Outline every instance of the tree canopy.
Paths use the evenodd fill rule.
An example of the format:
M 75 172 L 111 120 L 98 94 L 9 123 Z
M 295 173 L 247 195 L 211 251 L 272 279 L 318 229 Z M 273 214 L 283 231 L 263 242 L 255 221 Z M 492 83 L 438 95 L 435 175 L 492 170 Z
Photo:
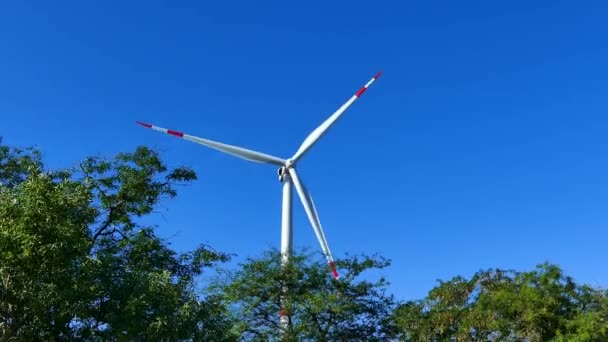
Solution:
M 219 287 L 219 294 L 234 315 L 234 333 L 249 340 L 275 340 L 282 336 L 285 341 L 362 341 L 385 340 L 389 335 L 390 316 L 396 304 L 394 297 L 387 293 L 387 281 L 383 278 L 373 281 L 361 278 L 365 272 L 372 269 L 383 269 L 389 265 L 389 261 L 376 256 L 360 256 L 345 258 L 335 262 L 343 277 L 337 281 L 329 276 L 329 269 L 325 260 L 312 254 L 304 253 L 295 254 L 284 268 L 281 264 L 280 251 L 272 250 L 257 258 L 250 258 L 236 271 L 225 277 Z M 280 326 L 278 318 L 281 310 L 286 310 L 285 314 L 291 318 L 287 332 Z M 281 298 L 283 287 L 289 289 L 282 302 Z
M 96 341 L 264 341 L 268 340 L 309 341 L 608 341 L 608 293 L 604 290 L 577 283 L 556 265 L 545 263 L 530 271 L 490 269 L 477 272 L 469 279 L 459 276 L 440 282 L 421 300 L 400 301 L 388 292 L 388 279 L 370 276 L 390 266 L 390 261 L 378 255 L 346 256 L 335 261 L 342 276 L 338 281 L 329 277 L 327 264 L 318 253 L 297 252 L 283 268 L 279 251 L 271 250 L 247 259 L 240 265 L 226 265 L 229 255 L 203 244 L 191 251 L 179 253 L 155 233 L 155 227 L 142 224 L 142 217 L 153 214 L 162 202 L 177 195 L 177 186 L 196 180 L 195 172 L 185 167 L 169 168 L 155 151 L 142 146 L 129 153 L 120 153 L 111 158 L 89 157 L 69 168 L 58 170 L 46 170 L 40 151 L 30 148 L 20 149 L 3 145 L 0 138 L 0 341 L 73 340 Z M 288 328 L 283 331 L 278 319 L 281 309 L 291 318 Z M 214 281 L 201 283 L 199 279 L 203 273 L 212 274 Z M 284 288 L 289 290 L 281 301 Z
M 153 227 L 142 226 L 136 219 L 152 212 L 162 199 L 176 195 L 175 185 L 195 180 L 195 173 L 186 168 L 168 169 L 156 153 L 142 146 L 131 153 L 121 153 L 110 160 L 94 157 L 88 158 L 70 170 L 50 171 L 45 169 L 39 152 L 31 149 L 22 150 L 0 145 L 0 332 L 4 341 L 13 338 L 24 340 L 70 339 L 77 338 L 92 340 L 123 339 L 131 340 L 186 339 L 203 339 L 209 335 L 214 340 L 225 336 L 222 309 L 212 302 L 202 300 L 195 291 L 195 277 L 214 264 L 227 260 L 228 256 L 203 245 L 191 252 L 178 254 L 154 233 Z
M 606 292 L 584 285 L 576 284 L 573 279 L 563 274 L 562 270 L 555 265 L 546 263 L 539 265 L 534 271 L 524 272 L 495 269 L 479 271 L 470 280 L 459 276 L 447 281 L 441 281 L 439 285 L 430 291 L 428 296 L 422 300 L 406 302 L 399 306 L 394 314 L 397 327 L 404 341 L 586 341 L 608 341 L 608 300 Z

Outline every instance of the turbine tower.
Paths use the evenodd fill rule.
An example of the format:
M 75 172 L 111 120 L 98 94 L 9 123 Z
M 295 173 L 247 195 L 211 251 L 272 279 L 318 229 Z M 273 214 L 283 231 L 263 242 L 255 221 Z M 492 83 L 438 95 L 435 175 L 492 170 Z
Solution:
M 278 176 L 283 185 L 282 210 L 281 251 L 283 265 L 287 262 L 292 252 L 293 239 L 292 234 L 292 184 L 294 186 L 321 247 L 322 251 L 326 258 L 334 279 L 339 277 L 312 198 L 301 179 L 296 170 L 296 164 L 305 154 L 327 131 L 356 100 L 363 94 L 372 83 L 380 77 L 381 71 L 363 86 L 347 101 L 336 111 L 308 135 L 294 155 L 290 158 L 286 159 L 255 151 L 202 138 L 138 121 L 136 122 L 141 126 L 200 144 L 246 160 L 278 166 Z M 288 324 L 289 318 L 281 309 L 281 321 L 284 326 Z

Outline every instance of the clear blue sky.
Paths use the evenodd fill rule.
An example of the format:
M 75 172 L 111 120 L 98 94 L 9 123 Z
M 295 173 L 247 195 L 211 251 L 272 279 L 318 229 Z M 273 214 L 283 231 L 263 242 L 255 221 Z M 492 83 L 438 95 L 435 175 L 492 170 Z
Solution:
M 378 253 L 394 261 L 386 274 L 399 298 L 420 298 L 441 278 L 471 274 L 483 267 L 529 269 L 544 261 L 556 262 L 579 281 L 607 286 L 608 232 L 607 92 L 608 88 L 608 5 L 600 1 L 494 1 L 294 2 L 145 2 L 144 6 L 117 1 L 95 2 L 36 2 L 6 1 L 0 4 L 0 134 L 8 145 L 39 145 L 51 167 L 66 167 L 91 154 L 111 155 L 143 144 L 159 149 L 171 166 L 190 165 L 199 173 L 199 181 L 180 190 L 179 198 L 164 203 L 161 213 L 154 217 L 161 235 L 171 238 L 174 247 L 184 251 L 201 243 L 245 257 L 279 245 L 281 188 L 274 167 L 248 163 L 194 144 L 136 126 L 135 119 L 285 157 L 293 155 L 303 138 L 380 69 L 385 73 L 301 162 L 300 171 L 313 196 L 335 257 L 351 253 Z M 319 248 L 299 203 L 295 210 L 295 247 Z

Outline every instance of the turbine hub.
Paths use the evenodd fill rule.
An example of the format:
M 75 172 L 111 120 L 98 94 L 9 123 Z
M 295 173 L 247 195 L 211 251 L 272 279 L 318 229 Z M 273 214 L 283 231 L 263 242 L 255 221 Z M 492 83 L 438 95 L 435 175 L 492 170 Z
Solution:
M 287 161 L 286 159 L 285 165 L 280 167 L 278 170 L 278 174 L 280 182 L 284 182 L 289 176 L 289 168 L 290 170 L 293 166 L 294 168 L 295 163 L 292 159 L 288 159 Z

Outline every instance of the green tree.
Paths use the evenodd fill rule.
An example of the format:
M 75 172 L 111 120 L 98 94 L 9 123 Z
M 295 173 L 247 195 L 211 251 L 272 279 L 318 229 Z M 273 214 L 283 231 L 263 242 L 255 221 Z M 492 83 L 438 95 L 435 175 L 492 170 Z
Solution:
M 41 152 L 36 149 L 29 147 L 25 149 L 16 148 L 3 145 L 3 140 L 0 136 L 0 187 L 11 188 L 18 184 L 22 183 L 32 170 L 42 169 Z
M 227 304 L 231 306 L 235 324 L 233 331 L 245 340 L 275 340 L 283 336 L 283 340 L 346 341 L 364 341 L 383 340 L 388 337 L 390 316 L 395 304 L 393 296 L 386 294 L 387 281 L 383 278 L 373 281 L 361 279 L 366 271 L 381 270 L 389 265 L 389 261 L 375 256 L 371 257 L 366 256 L 350 257 L 335 262 L 341 273 L 341 279 L 336 281 L 331 278 L 326 261 L 304 253 L 296 253 L 284 269 L 281 265 L 280 251 L 270 250 L 258 258 L 249 258 L 238 270 L 227 274 L 217 288 Z M 280 309 L 285 309 L 291 320 L 288 331 L 282 331 L 279 322 Z M 281 294 L 284 287 L 289 289 L 285 307 L 281 306 Z
M 156 152 L 141 146 L 131 153 L 122 153 L 110 160 L 94 157 L 89 158 L 72 169 L 53 171 L 45 170 L 38 151 L 31 149 L 16 149 L 0 144 L 0 328 L 1 340 L 55 340 L 76 339 L 99 340 L 209 340 L 218 341 L 230 339 L 227 329 L 230 325 L 224 308 L 218 300 L 197 296 L 195 278 L 218 262 L 226 261 L 229 257 L 206 246 L 187 253 L 177 253 L 170 248 L 167 242 L 156 236 L 153 228 L 140 224 L 138 219 L 153 212 L 162 200 L 176 196 L 176 185 L 188 183 L 196 178 L 194 172 L 185 168 L 168 169 Z
M 403 340 L 410 341 L 486 341 L 490 340 L 513 341 L 608 341 L 608 304 L 605 292 L 575 283 L 572 278 L 565 276 L 559 267 L 544 263 L 531 272 L 519 272 L 499 270 L 478 271 L 470 280 L 460 277 L 456 277 L 446 282 L 442 282 L 430 292 L 424 300 L 406 302 L 398 307 L 394 315 L 396 324 Z
M 66 181 L 55 181 L 52 176 L 46 175 L 33 168 L 30 175 L 12 189 L 4 187 L 0 188 L 0 304 L 1 330 L 3 338 L 14 336 L 37 336 L 43 338 L 65 335 L 69 330 L 69 325 L 74 307 L 69 299 L 71 295 L 71 289 L 77 286 L 76 274 L 80 264 L 84 263 L 89 244 L 88 227 L 94 220 L 95 212 L 87 204 L 91 199 L 91 195 L 85 187 Z

